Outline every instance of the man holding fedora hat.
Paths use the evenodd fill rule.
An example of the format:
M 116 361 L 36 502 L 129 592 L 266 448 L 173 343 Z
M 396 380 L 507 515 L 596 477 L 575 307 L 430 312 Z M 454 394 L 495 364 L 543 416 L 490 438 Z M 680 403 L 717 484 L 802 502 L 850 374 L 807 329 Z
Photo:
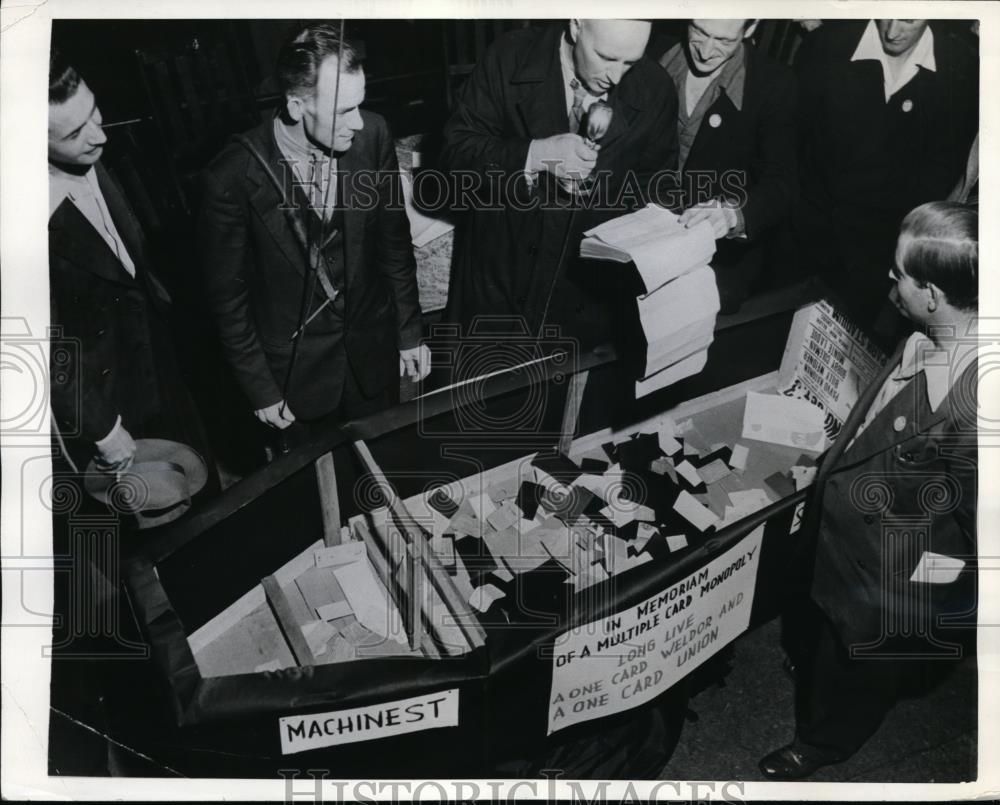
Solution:
M 204 451 L 204 440 L 198 415 L 180 376 L 167 323 L 171 298 L 153 270 L 153 256 L 136 216 L 118 182 L 100 161 L 107 141 L 97 100 L 78 72 L 55 47 L 50 56 L 48 143 L 50 207 L 49 250 L 51 324 L 71 348 L 52 352 L 51 393 L 52 423 L 64 457 L 75 473 L 86 468 L 86 489 L 118 510 L 133 513 L 152 508 L 182 512 L 177 507 L 204 486 L 209 475 L 204 459 L 192 448 Z M 133 491 L 108 492 L 117 480 L 136 463 L 144 466 L 132 474 Z M 170 465 L 153 468 L 148 479 L 144 473 L 150 461 Z M 179 484 L 177 494 L 164 496 L 164 490 Z M 142 437 L 156 437 L 156 444 L 145 445 Z

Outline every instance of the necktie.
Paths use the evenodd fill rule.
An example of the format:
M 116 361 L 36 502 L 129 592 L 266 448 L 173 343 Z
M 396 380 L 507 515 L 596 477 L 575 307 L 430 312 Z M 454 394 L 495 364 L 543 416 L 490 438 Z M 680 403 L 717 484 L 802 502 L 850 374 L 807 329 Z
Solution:
M 584 116 L 584 110 L 583 103 L 588 94 L 578 79 L 574 78 L 570 80 L 570 86 L 573 91 L 573 99 L 569 121 L 570 126 L 569 129 L 570 133 L 579 134 Z

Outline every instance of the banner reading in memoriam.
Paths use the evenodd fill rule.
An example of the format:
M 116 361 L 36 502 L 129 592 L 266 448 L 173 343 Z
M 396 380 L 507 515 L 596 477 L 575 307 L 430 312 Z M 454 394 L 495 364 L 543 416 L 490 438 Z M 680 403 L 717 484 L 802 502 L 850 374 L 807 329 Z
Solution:
M 754 593 L 763 528 L 762 524 L 727 552 L 675 584 L 640 603 L 611 616 L 577 627 L 559 636 L 554 643 L 553 671 L 549 705 L 548 734 L 572 725 L 614 714 L 644 704 L 673 685 L 748 628 Z

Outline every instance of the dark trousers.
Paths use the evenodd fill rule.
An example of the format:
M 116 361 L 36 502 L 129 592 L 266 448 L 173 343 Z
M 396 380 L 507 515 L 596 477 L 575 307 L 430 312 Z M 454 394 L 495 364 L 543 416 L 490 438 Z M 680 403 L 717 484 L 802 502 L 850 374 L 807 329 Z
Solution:
M 882 656 L 851 657 L 828 617 L 810 600 L 810 634 L 799 643 L 808 646 L 808 658 L 800 665 L 796 699 L 797 739 L 833 760 L 846 759 L 855 753 L 875 732 L 894 705 L 902 698 L 922 694 L 942 680 L 955 666 L 955 662 L 939 658 L 930 660 L 917 657 L 898 659 Z M 905 650 L 905 645 L 885 645 L 886 653 L 897 649 Z

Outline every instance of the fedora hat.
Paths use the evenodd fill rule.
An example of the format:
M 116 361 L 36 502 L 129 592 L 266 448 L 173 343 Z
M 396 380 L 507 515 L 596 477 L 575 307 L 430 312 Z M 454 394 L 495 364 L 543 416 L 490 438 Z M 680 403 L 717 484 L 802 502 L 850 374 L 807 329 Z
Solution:
M 134 462 L 126 472 L 117 473 L 102 471 L 93 460 L 88 465 L 84 480 L 84 488 L 93 497 L 119 511 L 130 513 L 135 517 L 140 528 L 149 528 L 173 521 L 189 510 L 191 498 L 204 487 L 207 480 L 207 466 L 204 460 L 195 450 L 181 443 L 160 439 L 137 439 Z

